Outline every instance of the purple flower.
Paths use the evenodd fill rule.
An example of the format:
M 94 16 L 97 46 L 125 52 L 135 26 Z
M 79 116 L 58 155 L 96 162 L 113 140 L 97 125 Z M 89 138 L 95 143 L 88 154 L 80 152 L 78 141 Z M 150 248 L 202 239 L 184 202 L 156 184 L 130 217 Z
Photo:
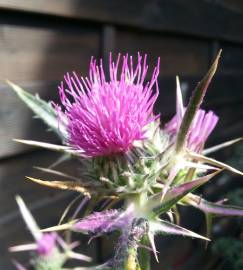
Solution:
M 80 77 L 75 73 L 65 75 L 64 80 L 59 87 L 59 93 L 62 104 L 64 107 L 64 113 L 60 113 L 60 107 L 57 106 L 59 113 L 59 120 L 66 125 L 68 134 L 67 137 L 67 143 L 77 150 L 90 157 L 99 156 L 105 156 L 114 154 L 127 152 L 132 146 L 134 141 L 138 140 L 142 140 L 146 138 L 146 128 L 149 123 L 157 118 L 153 113 L 153 107 L 158 95 L 158 88 L 157 79 L 159 72 L 159 59 L 149 82 L 144 83 L 148 68 L 146 61 L 146 55 L 144 58 L 138 54 L 138 60 L 135 66 L 133 64 L 133 58 L 127 55 L 123 56 L 119 55 L 115 63 L 110 55 L 109 72 L 109 81 L 105 76 L 101 60 L 98 66 L 95 59 L 91 58 L 89 73 L 89 77 Z M 153 89 L 155 85 L 155 94 Z
M 37 251 L 38 255 L 44 256 L 48 256 L 51 255 L 53 250 L 56 249 L 56 243 L 57 235 L 54 233 L 44 233 L 41 238 L 37 242 Z
M 207 139 L 211 133 L 214 129 L 217 123 L 219 118 L 210 110 L 207 114 L 203 109 L 199 109 L 196 113 L 191 126 L 187 135 L 187 147 L 191 150 L 197 152 L 201 152 Z M 175 138 L 180 128 L 186 109 L 183 105 L 183 101 L 179 79 L 177 76 L 176 102 L 176 115 L 165 125 L 165 129 L 169 134 Z
M 200 109 L 196 114 L 196 115 L 193 121 L 187 137 L 187 147 L 191 150 L 197 152 L 201 152 L 207 139 L 215 127 L 218 121 L 218 116 L 215 115 L 214 112 L 210 111 L 206 113 L 204 110 Z M 166 124 L 165 129 L 170 135 L 175 136 L 177 133 L 181 123 L 182 119 L 182 118 L 178 117 L 178 114 L 177 114 Z
M 100 212 L 96 212 L 90 215 L 79 221 L 73 225 L 73 230 L 76 231 L 83 231 L 83 232 L 99 234 L 113 232 L 111 231 L 118 230 L 122 230 L 128 226 L 133 216 L 131 209 L 127 209 L 126 211 L 122 211 L 114 209 L 109 209 L 111 210 L 107 210 Z

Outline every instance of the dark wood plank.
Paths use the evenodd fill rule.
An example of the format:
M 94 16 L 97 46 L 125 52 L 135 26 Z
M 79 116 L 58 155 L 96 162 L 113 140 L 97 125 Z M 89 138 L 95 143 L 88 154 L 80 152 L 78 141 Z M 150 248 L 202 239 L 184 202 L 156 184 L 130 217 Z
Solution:
M 222 54 L 219 72 L 225 74 L 230 74 L 234 75 L 238 74 L 239 76 L 243 74 L 243 50 L 241 46 L 238 46 L 234 44 L 223 43 L 219 46 L 223 49 Z
M 99 0 L 81 0 L 83 1 L 67 0 L 62 1 L 54 0 L 51 1 L 47 0 L 36 2 L 29 0 L 22 1 L 18 0 L 0 0 L 0 8 L 10 10 L 17 10 L 72 18 L 89 20 L 130 26 L 148 30 L 165 31 L 192 35 L 214 39 L 228 40 L 243 43 L 243 35 L 241 30 L 243 27 L 243 19 L 240 13 L 221 5 L 214 4 L 213 2 L 200 0 L 196 1 L 192 0 L 174 0 L 152 1 L 148 0 L 140 1 L 129 1 L 119 0 L 115 1 Z
M 88 71 L 89 62 L 92 55 L 97 56 L 99 52 L 99 31 L 88 27 L 84 28 L 73 25 L 72 29 L 66 26 L 61 23 L 58 25 L 50 23 L 48 27 L 43 27 L 39 22 L 34 22 L 31 26 L 18 20 L 13 23 L 4 25 L 0 23 L 0 56 L 1 60 L 0 71 L 0 78 L 3 82 L 6 79 L 11 80 L 33 93 L 39 93 L 41 97 L 47 100 L 56 99 L 57 95 L 57 84 L 62 80 L 64 72 L 75 70 L 86 75 Z M 38 121 L 30 119 L 33 114 L 26 107 L 7 86 L 1 83 L 0 88 L 0 123 L 1 127 L 0 132 L 1 143 L 0 150 L 0 158 L 13 155 L 28 149 L 24 146 L 17 146 L 12 142 L 12 138 L 23 138 L 45 140 L 53 141 L 54 137 L 45 132 L 47 128 Z
M 216 0 L 215 2 L 219 5 L 223 6 L 223 7 L 231 10 L 235 12 L 239 12 L 243 13 L 243 4 L 242 0 Z
M 47 28 L 37 21 L 30 21 L 25 24 L 20 20 L 15 20 L 15 25 L 11 24 L 0 24 L 0 52 L 1 60 L 0 73 L 1 79 L 5 79 L 14 80 L 15 82 L 48 81 L 60 80 L 63 76 L 63 72 L 75 70 L 87 73 L 87 69 L 91 55 L 97 56 L 99 52 L 98 50 L 99 44 L 99 31 L 93 28 L 85 27 L 81 28 L 80 25 L 71 24 L 60 23 L 59 25 L 50 23 Z
M 191 38 L 177 37 L 146 32 L 142 32 L 128 31 L 124 29 L 118 29 L 116 36 L 116 42 L 115 46 L 117 52 L 128 53 L 136 56 L 138 52 L 148 55 L 148 62 L 150 65 L 150 72 L 160 56 L 161 67 L 160 72 L 161 77 L 168 76 L 196 75 L 203 74 L 208 69 L 210 43 L 206 41 L 199 41 Z

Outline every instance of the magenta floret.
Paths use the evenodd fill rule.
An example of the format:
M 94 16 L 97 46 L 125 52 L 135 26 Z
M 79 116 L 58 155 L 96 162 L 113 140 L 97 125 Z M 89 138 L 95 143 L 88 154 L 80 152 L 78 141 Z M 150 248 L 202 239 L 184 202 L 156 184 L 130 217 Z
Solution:
M 159 59 L 149 82 L 145 83 L 145 79 L 148 68 L 146 58 L 138 55 L 138 60 L 135 66 L 133 64 L 133 58 L 127 55 L 123 56 L 119 55 L 115 63 L 110 56 L 109 73 L 109 80 L 106 79 L 101 60 L 99 66 L 92 57 L 90 64 L 89 77 L 80 77 L 75 73 L 65 75 L 64 80 L 59 87 L 59 92 L 61 101 L 64 108 L 64 113 L 59 113 L 62 122 L 66 122 L 68 134 L 67 141 L 75 150 L 80 150 L 86 156 L 92 157 L 97 156 L 105 156 L 114 154 L 127 152 L 132 146 L 134 141 L 139 140 L 143 140 L 146 136 L 146 126 L 157 117 L 153 113 L 153 107 L 159 93 L 158 88 L 157 79 L 159 72 Z

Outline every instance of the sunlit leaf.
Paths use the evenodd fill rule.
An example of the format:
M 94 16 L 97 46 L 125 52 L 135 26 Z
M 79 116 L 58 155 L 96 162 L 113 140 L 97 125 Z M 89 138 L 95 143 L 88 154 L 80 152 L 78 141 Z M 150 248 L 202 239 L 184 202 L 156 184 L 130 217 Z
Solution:
M 185 112 L 182 121 L 177 137 L 176 144 L 176 152 L 178 153 L 185 147 L 186 139 L 187 135 L 189 131 L 193 120 L 203 100 L 206 93 L 208 87 L 217 69 L 218 64 L 221 53 L 221 50 L 220 50 L 214 62 L 210 68 L 208 72 L 202 80 L 197 86 L 193 93 Z
M 41 185 L 57 189 L 66 190 L 70 190 L 78 192 L 84 194 L 84 195 L 89 197 L 91 196 L 89 191 L 84 187 L 80 185 L 80 183 L 72 181 L 45 181 L 35 178 L 29 177 L 25 177 L 28 179 L 32 181 Z
M 149 225 L 149 229 L 156 234 L 162 233 L 160 234 L 178 235 L 185 236 L 195 238 L 199 238 L 208 241 L 210 241 L 211 240 L 207 238 L 191 231 L 184 228 L 175 224 L 171 223 L 167 221 L 161 220 L 162 221 L 154 222 L 150 222 Z
M 51 174 L 59 176 L 70 179 L 75 181 L 79 181 L 80 179 L 71 175 L 64 173 L 60 171 L 55 170 L 47 168 L 40 167 L 36 166 L 34 166 L 34 168 L 40 171 Z
M 16 200 L 20 210 L 22 216 L 25 222 L 28 227 L 28 228 L 35 239 L 37 241 L 41 239 L 42 235 L 42 234 L 37 224 L 23 200 L 20 196 L 16 196 Z
M 216 160 L 212 158 L 207 157 L 196 153 L 193 153 L 189 151 L 188 152 L 189 157 L 190 157 L 201 162 L 207 163 L 220 168 L 225 169 L 229 171 L 240 175 L 243 176 L 243 172 L 240 171 L 222 162 Z
M 225 142 L 212 147 L 208 148 L 204 150 L 203 150 L 202 154 L 204 155 L 208 155 L 215 152 L 230 146 L 235 144 L 243 140 L 243 137 L 239 137 L 241 138 L 238 138 L 228 141 Z
M 67 146 L 51 144 L 49 143 L 36 141 L 30 140 L 14 139 L 14 141 L 28 145 L 38 147 L 44 148 L 50 150 L 59 152 L 63 152 L 75 155 L 78 155 L 82 153 L 81 151 L 77 151 L 73 150 L 69 147 Z
M 161 200 L 161 194 L 159 193 L 155 195 L 149 199 L 148 206 L 151 210 L 158 215 L 164 213 L 174 206 L 176 203 L 186 195 L 196 189 L 202 185 L 206 183 L 212 178 L 217 175 L 220 171 L 216 171 L 216 172 L 200 177 L 195 180 L 180 185 L 172 188 L 166 193 L 162 201 Z
M 153 234 L 150 230 L 150 232 L 148 232 L 148 236 L 149 242 L 155 257 L 156 261 L 159 262 L 157 252 L 155 243 L 154 238 L 154 232 Z
M 191 205 L 197 208 L 206 213 L 210 213 L 215 215 L 224 216 L 243 216 L 243 208 L 241 207 L 230 205 L 224 205 L 220 203 L 215 203 L 209 202 L 196 195 L 191 194 L 190 193 L 186 199 L 186 202 Z
M 33 95 L 30 93 L 22 89 L 22 88 L 15 84 L 9 81 L 6 81 L 8 85 L 12 88 L 19 97 L 33 112 L 49 126 L 49 128 L 59 135 L 62 139 L 63 138 L 66 132 L 65 128 L 62 124 L 58 122 L 56 110 L 47 102 L 43 100 L 38 96 Z

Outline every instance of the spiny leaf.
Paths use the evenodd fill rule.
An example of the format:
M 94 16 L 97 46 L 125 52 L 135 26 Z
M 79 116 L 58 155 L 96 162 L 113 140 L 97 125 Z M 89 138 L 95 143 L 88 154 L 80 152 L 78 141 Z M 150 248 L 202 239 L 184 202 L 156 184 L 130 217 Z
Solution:
M 73 155 L 69 153 L 65 153 L 63 154 L 55 161 L 49 166 L 49 169 L 52 169 L 57 166 L 61 164 L 66 161 L 70 160 L 72 156 Z
M 79 183 L 72 181 L 45 181 L 38 179 L 30 177 L 25 177 L 28 179 L 32 181 L 41 185 L 57 189 L 68 190 L 70 190 L 78 192 L 83 194 L 89 197 L 91 197 L 90 193 L 86 188 L 81 186 Z
M 178 235 L 190 237 L 195 238 L 199 238 L 208 241 L 210 241 L 210 239 L 193 232 L 182 227 L 174 224 L 167 221 L 162 220 L 159 222 L 150 222 L 149 225 L 150 231 L 154 232 L 156 234 L 160 233 L 165 234 Z
M 203 150 L 202 154 L 204 155 L 208 155 L 215 152 L 230 146 L 243 140 L 243 137 L 239 137 L 241 138 L 238 138 L 231 140 L 225 142 L 212 147 L 208 148 L 204 150 Z
M 41 229 L 41 232 L 54 232 L 58 231 L 69 230 L 73 225 L 76 221 L 77 220 L 73 220 L 67 223 L 54 226 L 44 229 Z
M 74 204 L 75 203 L 83 196 L 81 194 L 79 195 L 72 200 L 67 206 L 64 211 L 58 223 L 58 225 L 61 225 L 63 221 L 67 215 L 69 211 Z
M 159 215 L 167 211 L 172 207 L 181 199 L 189 193 L 196 189 L 200 186 L 206 183 L 212 178 L 217 175 L 220 171 L 216 171 L 216 172 L 197 178 L 197 179 L 190 182 L 187 182 L 181 185 L 171 188 L 165 195 L 162 202 L 161 201 L 161 193 L 157 194 L 151 198 L 150 199 L 148 203 L 148 208 L 150 208 L 157 215 Z
M 196 208 L 197 208 L 206 213 L 208 213 L 221 216 L 243 216 L 243 208 L 241 207 L 230 205 L 224 205 L 219 203 L 215 203 L 209 202 L 196 195 L 190 194 L 185 198 L 185 200 L 188 204 L 193 206 Z
M 71 250 L 67 250 L 69 251 L 66 251 L 66 256 L 68 256 L 68 258 L 82 261 L 91 262 L 92 260 L 92 258 L 83 254 L 77 253 Z
M 36 222 L 25 204 L 23 200 L 20 196 L 16 196 L 16 200 L 20 210 L 22 216 L 31 233 L 35 239 L 37 241 L 41 239 L 42 235 L 42 234 Z
M 32 167 L 40 171 L 51 174 L 59 176 L 70 179 L 75 181 L 79 181 L 80 179 L 71 175 L 61 172 L 62 171 L 53 170 L 49 168 L 45 168 L 36 166 Z
M 193 93 L 193 94 L 190 100 L 185 113 L 183 117 L 181 125 L 177 136 L 176 145 L 176 152 L 178 153 L 185 147 L 186 139 L 188 133 L 191 126 L 193 120 L 203 100 L 206 93 L 208 87 L 216 71 L 221 53 L 221 50 L 220 50 L 214 62 L 208 72 L 202 80 L 197 86 Z
M 12 261 L 17 270 L 27 270 L 27 268 L 25 268 L 22 264 L 21 265 L 18 261 L 14 260 Z
M 66 133 L 65 128 L 62 124 L 58 122 L 57 118 L 57 114 L 54 108 L 48 103 L 37 96 L 33 95 L 22 89 L 22 88 L 15 84 L 9 81 L 6 81 L 8 85 L 12 88 L 22 101 L 40 118 L 56 133 L 63 139 L 63 135 Z
M 188 155 L 192 158 L 199 161 L 213 165 L 223 169 L 225 169 L 232 172 L 243 176 L 243 172 L 240 171 L 222 162 L 216 160 L 212 158 L 206 157 L 202 155 L 188 151 Z
M 187 168 L 192 168 L 205 171 L 208 170 L 220 170 L 219 168 L 215 167 L 200 163 L 197 163 L 189 161 L 185 161 L 184 163 L 184 167 Z
M 158 257 L 155 243 L 154 238 L 154 234 L 153 232 L 152 234 L 150 230 L 148 233 L 148 239 L 153 252 L 156 260 L 158 263 L 159 261 Z
M 70 154 L 77 155 L 81 152 L 73 150 L 71 148 L 67 146 L 51 144 L 49 143 L 36 141 L 30 140 L 14 139 L 14 141 L 28 145 L 33 146 L 44 148 L 50 150 L 61 152 L 69 153 Z

